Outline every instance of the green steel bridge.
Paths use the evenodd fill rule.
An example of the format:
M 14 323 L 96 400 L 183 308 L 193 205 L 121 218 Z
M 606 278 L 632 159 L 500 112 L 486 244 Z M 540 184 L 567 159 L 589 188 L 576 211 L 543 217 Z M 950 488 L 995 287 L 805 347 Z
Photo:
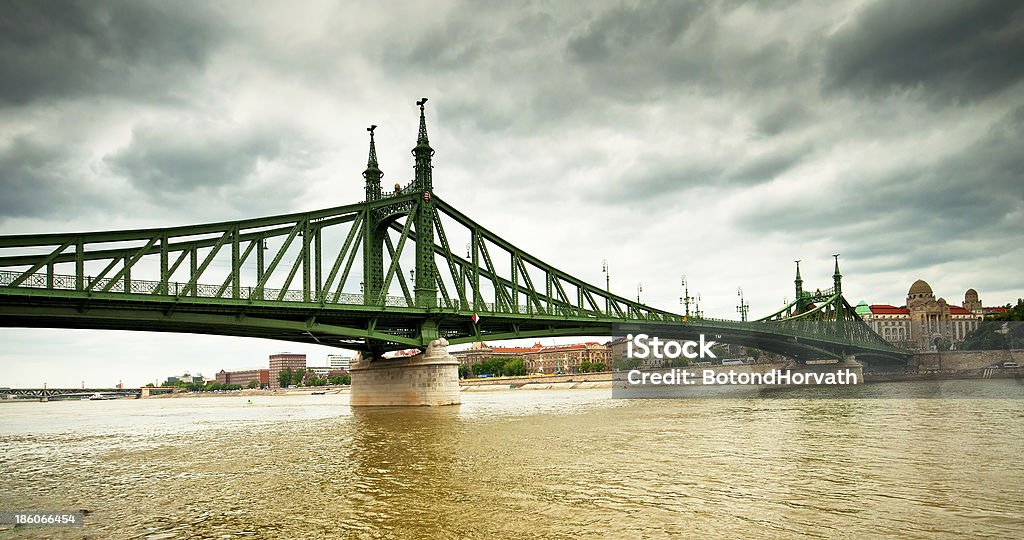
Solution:
M 795 301 L 772 314 L 754 321 L 735 321 L 689 316 L 650 307 L 587 283 L 542 261 L 490 231 L 434 194 L 430 148 L 424 111 L 425 98 L 420 102 L 419 134 L 414 150 L 415 172 L 413 181 L 384 190 L 371 125 L 368 164 L 364 173 L 365 201 L 333 208 L 268 217 L 177 227 L 95 232 L 0 236 L 0 326 L 136 330 L 258 337 L 359 350 L 376 356 L 395 349 L 423 348 L 439 337 L 457 345 L 481 340 L 598 335 L 643 330 L 653 335 L 708 334 L 723 342 L 752 346 L 800 360 L 854 356 L 872 362 L 905 362 L 910 353 L 889 344 L 867 326 L 843 297 L 837 258 L 832 289 L 812 292 L 803 290 L 798 264 Z

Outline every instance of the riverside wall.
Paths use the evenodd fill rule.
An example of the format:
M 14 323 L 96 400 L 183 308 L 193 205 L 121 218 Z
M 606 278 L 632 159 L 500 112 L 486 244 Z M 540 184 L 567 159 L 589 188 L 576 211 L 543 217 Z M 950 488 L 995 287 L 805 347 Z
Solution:
M 1013 350 L 949 351 L 920 353 L 913 355 L 906 366 L 869 366 L 864 371 L 866 381 L 959 378 L 995 378 L 1024 376 L 1024 368 L 1003 367 L 1005 362 L 1013 362 L 1020 366 L 1024 366 L 1024 349 Z

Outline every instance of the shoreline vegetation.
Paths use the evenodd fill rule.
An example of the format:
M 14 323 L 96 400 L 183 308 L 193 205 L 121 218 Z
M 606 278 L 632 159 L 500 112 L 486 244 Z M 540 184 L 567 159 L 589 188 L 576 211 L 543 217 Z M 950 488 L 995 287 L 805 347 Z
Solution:
M 601 372 L 559 375 L 467 379 L 460 380 L 461 392 L 524 390 L 611 389 L 613 372 Z M 954 373 L 911 373 L 893 372 L 889 373 L 869 372 L 864 374 L 863 384 L 894 382 L 951 380 L 974 380 L 1024 378 L 1024 368 L 1012 368 L 993 370 L 972 370 Z M 248 389 L 230 392 L 186 392 L 158 395 L 148 399 L 187 398 L 195 397 L 268 396 L 280 396 L 311 395 L 315 392 L 323 392 L 327 394 L 346 394 L 350 392 L 350 386 L 340 387 L 307 387 L 282 390 L 264 390 Z

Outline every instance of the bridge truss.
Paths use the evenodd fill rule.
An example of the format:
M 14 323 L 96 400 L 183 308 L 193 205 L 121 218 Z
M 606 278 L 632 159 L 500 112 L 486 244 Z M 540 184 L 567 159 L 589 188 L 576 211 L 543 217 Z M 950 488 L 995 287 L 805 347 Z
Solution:
M 626 323 L 679 328 L 731 337 L 736 342 L 757 341 L 759 347 L 801 357 L 866 355 L 899 361 L 907 355 L 876 336 L 842 297 L 837 262 L 835 287 L 824 293 L 802 293 L 798 282 L 798 300 L 767 318 L 749 322 L 687 317 L 641 304 L 581 280 L 542 261 L 477 223 L 433 193 L 431 156 L 422 99 L 419 135 L 414 149 L 415 179 L 384 192 L 371 127 L 365 201 L 321 210 L 252 219 L 178 227 L 79 233 L 0 236 L 0 326 L 114 329 L 195 333 L 269 338 L 353 349 L 373 353 L 424 346 L 440 336 L 455 344 L 484 340 L 581 335 L 613 335 L 614 325 Z

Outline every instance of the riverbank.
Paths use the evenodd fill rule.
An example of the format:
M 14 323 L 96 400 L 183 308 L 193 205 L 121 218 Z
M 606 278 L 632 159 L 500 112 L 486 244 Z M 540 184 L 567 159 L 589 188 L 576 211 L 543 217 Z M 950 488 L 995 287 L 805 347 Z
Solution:
M 538 376 L 468 379 L 460 380 L 460 392 L 480 392 L 520 390 L 612 389 L 613 372 L 583 373 L 552 376 Z M 990 368 L 921 372 L 904 369 L 884 371 L 865 371 L 862 383 L 957 380 L 998 379 L 1024 379 L 1024 368 Z M 349 394 L 350 387 L 340 387 L 325 387 L 279 390 L 243 390 L 235 392 L 194 392 L 158 395 L 150 399 L 206 398 L 215 397 L 272 397 L 310 395 L 317 391 L 329 394 Z M 792 368 L 792 364 L 753 364 L 767 370 Z M 724 366 L 728 368 L 735 368 L 740 366 Z
M 166 393 L 151 396 L 145 399 L 169 399 L 192 398 L 230 397 L 285 396 L 310 395 L 314 393 L 335 394 L 348 393 L 349 387 L 345 386 L 343 387 L 313 387 L 297 389 L 277 390 L 259 389 L 245 389 L 237 391 L 195 392 L 186 392 Z

